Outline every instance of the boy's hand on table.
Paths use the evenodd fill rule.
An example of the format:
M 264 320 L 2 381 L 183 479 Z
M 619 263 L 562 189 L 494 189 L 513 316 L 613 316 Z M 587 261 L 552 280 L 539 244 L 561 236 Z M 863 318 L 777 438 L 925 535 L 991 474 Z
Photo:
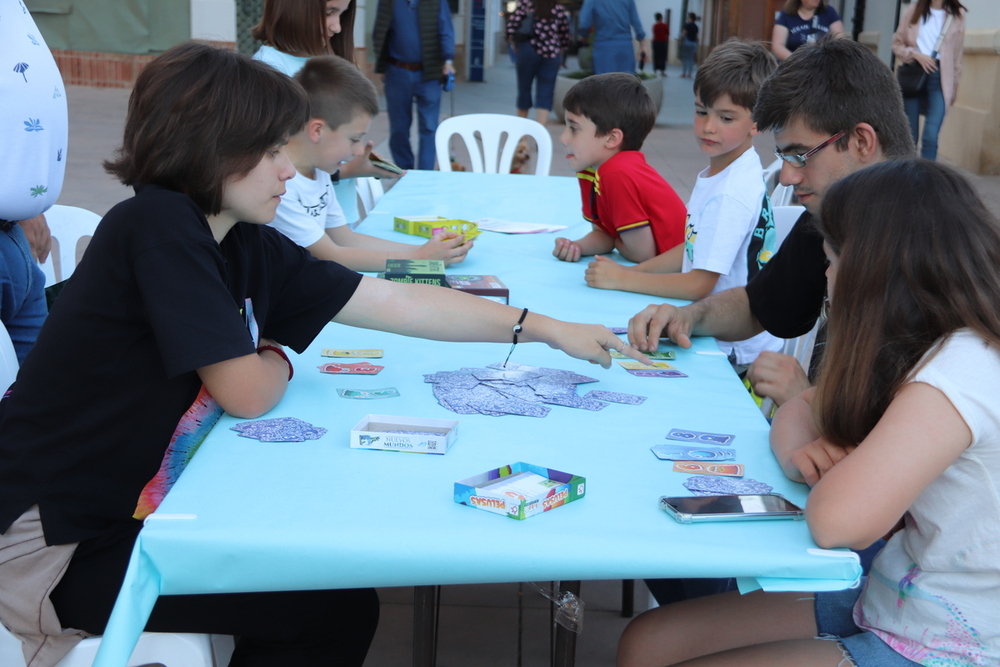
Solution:
M 466 240 L 463 234 L 448 231 L 437 234 L 422 246 L 419 254 L 421 259 L 430 259 L 443 260 L 446 266 L 460 262 L 464 260 L 468 252 L 474 246 L 474 239 Z
M 555 246 L 552 254 L 561 261 L 572 262 L 578 262 L 582 254 L 582 248 L 578 243 L 562 237 L 555 239 Z
M 631 267 L 626 267 L 603 256 L 597 255 L 585 271 L 585 279 L 588 285 L 594 288 L 614 290 L 622 288 L 622 282 L 625 272 L 632 271 Z
M 801 475 L 801 480 L 796 480 L 793 476 L 788 476 L 795 481 L 803 481 L 811 487 L 815 485 L 822 477 L 827 472 L 857 447 L 845 448 L 830 442 L 824 438 L 820 437 L 795 451 L 788 459 L 789 467 L 797 469 Z
M 806 374 L 798 360 L 789 355 L 770 351 L 763 351 L 748 369 L 747 375 L 757 395 L 770 398 L 779 406 L 810 387 L 810 383 Z

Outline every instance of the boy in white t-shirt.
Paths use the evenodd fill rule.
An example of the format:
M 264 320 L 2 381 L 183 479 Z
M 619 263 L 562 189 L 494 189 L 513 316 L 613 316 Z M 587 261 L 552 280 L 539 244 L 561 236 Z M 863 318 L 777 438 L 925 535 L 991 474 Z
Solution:
M 323 56 L 310 59 L 294 77 L 307 93 L 310 105 L 310 117 L 303 130 L 289 139 L 286 151 L 296 169 L 296 175 L 288 181 L 274 220 L 271 225 L 319 259 L 331 260 L 357 271 L 382 271 L 387 259 L 440 259 L 448 265 L 461 262 L 474 244 L 460 235 L 449 232 L 438 235 L 421 245 L 392 242 L 355 232 L 350 228 L 333 191 L 331 175 L 343 163 L 361 154 L 365 147 L 364 139 L 373 116 L 378 113 L 377 93 L 374 87 L 354 65 L 336 56 Z
M 761 162 L 751 142 L 758 131 L 751 115 L 759 87 L 777 66 L 773 56 L 761 45 L 733 39 L 717 47 L 702 64 L 695 78 L 695 135 L 702 151 L 710 157 L 709 166 L 699 174 L 687 206 L 688 216 L 683 244 L 635 266 L 626 267 L 604 257 L 596 257 L 585 272 L 588 286 L 622 290 L 672 298 L 696 300 L 729 288 L 745 285 L 776 251 L 776 239 L 770 203 L 766 193 Z M 750 364 L 762 350 L 779 350 L 782 342 L 765 332 L 745 341 L 718 343 L 738 367 Z

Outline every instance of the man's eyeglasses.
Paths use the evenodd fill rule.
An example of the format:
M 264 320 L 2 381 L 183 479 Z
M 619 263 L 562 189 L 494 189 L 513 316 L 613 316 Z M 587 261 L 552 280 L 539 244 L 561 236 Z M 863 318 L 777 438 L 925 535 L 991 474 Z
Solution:
M 774 154 L 777 158 L 786 162 L 795 167 L 800 168 L 805 166 L 808 159 L 821 150 L 846 135 L 847 131 L 840 131 L 807 152 L 803 154 L 786 154 L 777 149 L 774 150 Z

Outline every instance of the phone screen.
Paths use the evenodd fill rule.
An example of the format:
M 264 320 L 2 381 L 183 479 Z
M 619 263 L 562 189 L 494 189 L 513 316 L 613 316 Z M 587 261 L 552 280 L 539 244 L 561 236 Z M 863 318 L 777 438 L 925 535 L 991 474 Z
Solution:
M 661 497 L 660 502 L 661 508 L 667 511 L 680 521 L 731 520 L 763 518 L 802 518 L 803 510 L 780 495 L 774 494 L 764 495 L 732 495 L 676 497 Z

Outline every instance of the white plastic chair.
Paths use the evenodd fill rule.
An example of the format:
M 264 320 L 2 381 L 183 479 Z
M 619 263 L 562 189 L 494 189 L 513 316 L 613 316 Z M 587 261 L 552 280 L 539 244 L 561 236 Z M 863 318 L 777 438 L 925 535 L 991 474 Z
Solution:
M 373 177 L 356 178 L 357 193 L 361 204 L 362 213 L 365 218 L 378 202 L 384 193 L 384 188 L 381 180 Z
M 19 367 L 17 357 L 10 337 L 4 325 L 0 322 L 0 397 L 5 392 L 15 380 Z
M 58 244 L 58 256 L 54 251 L 44 264 L 39 265 L 46 277 L 46 287 L 68 279 L 75 269 L 78 246 L 81 239 L 92 237 L 101 217 L 88 210 L 72 206 L 54 205 L 44 213 L 52 235 Z M 57 270 L 55 263 L 59 265 Z
M 776 249 L 780 248 L 785 239 L 795 223 L 805 210 L 805 207 L 798 205 L 775 205 L 772 201 L 775 229 L 777 242 Z
M 779 185 L 778 181 L 783 161 L 779 159 L 776 159 L 763 170 L 763 175 L 765 186 L 769 192 Z
M 435 142 L 440 171 L 451 171 L 449 144 L 452 136 L 458 133 L 464 141 L 471 158 L 473 173 L 510 173 L 511 163 L 520 139 L 525 136 L 533 137 L 538 147 L 535 175 L 549 176 L 552 157 L 552 139 L 546 127 L 534 120 L 503 114 L 468 114 L 448 118 L 440 123 L 435 133 Z M 505 134 L 506 138 L 501 151 L 501 139 Z
M 770 199 L 773 207 L 779 207 L 788 206 L 792 204 L 794 193 L 794 189 L 792 186 L 788 186 L 777 184 L 770 194 Z
M 126 667 L 137 667 L 150 664 L 161 664 L 167 667 L 214 667 L 227 664 L 232 653 L 234 644 L 232 637 L 219 635 L 169 633 L 143 633 Z M 55 667 L 91 667 L 95 659 L 101 637 L 91 637 L 81 641 Z M 20 641 L 10 633 L 6 627 L 0 624 L 0 664 L 4 667 L 24 667 L 25 663 Z

